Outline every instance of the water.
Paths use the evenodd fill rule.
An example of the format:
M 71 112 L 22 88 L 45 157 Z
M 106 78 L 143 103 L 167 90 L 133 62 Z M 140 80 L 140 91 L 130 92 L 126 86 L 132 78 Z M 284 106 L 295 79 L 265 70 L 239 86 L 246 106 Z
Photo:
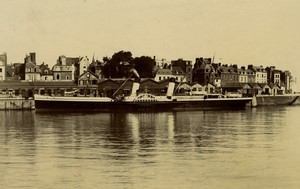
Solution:
M 36 113 L 32 111 L 0 111 L 0 137 L 0 188 L 7 189 L 14 188 L 142 188 L 273 188 L 300 188 L 300 129 L 299 124 L 300 106 L 286 106 L 284 107 L 265 107 L 233 111 L 201 111 L 154 113 L 68 113 L 58 114 Z

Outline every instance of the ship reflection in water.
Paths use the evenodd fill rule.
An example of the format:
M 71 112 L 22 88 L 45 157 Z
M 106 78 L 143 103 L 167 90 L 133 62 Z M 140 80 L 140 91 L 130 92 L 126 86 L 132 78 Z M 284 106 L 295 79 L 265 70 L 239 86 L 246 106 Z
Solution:
M 1 120 L 0 127 L 0 185 L 4 188 L 140 188 L 146 187 L 151 188 L 300 188 L 300 182 L 300 129 L 297 122 L 300 112 L 300 106 L 278 107 L 274 106 L 232 111 L 199 111 L 151 113 L 38 113 L 31 111 L 0 111 Z

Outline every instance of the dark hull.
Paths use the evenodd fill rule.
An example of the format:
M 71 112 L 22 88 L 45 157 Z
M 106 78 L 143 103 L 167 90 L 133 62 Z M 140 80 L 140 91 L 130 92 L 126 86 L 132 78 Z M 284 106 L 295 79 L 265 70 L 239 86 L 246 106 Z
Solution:
M 37 111 L 58 111 L 62 110 L 67 111 L 163 111 L 186 110 L 197 110 L 220 109 L 240 109 L 245 108 L 246 104 L 251 102 L 251 99 L 228 99 L 224 100 L 212 99 L 206 99 L 208 100 L 192 101 L 194 102 L 186 101 L 181 101 L 151 102 L 140 102 L 136 103 L 132 102 L 108 102 L 74 101 L 53 101 L 35 100 L 35 107 Z

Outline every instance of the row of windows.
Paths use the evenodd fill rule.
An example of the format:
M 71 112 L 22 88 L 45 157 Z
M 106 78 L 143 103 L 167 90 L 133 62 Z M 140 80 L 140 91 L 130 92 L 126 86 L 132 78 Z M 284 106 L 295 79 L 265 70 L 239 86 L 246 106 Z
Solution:
M 65 78 L 61 78 L 63 77 L 59 74 L 56 74 L 56 78 L 55 76 L 56 80 L 65 80 L 63 79 L 68 80 L 70 80 L 70 76 L 68 75 L 65 76 Z
M 26 68 L 26 72 L 40 72 L 40 69 L 36 68 Z
M 175 77 L 163 76 L 159 76 L 159 80 L 170 79 L 171 78 L 175 78 L 176 81 L 180 80 L 178 79 L 181 78 L 181 80 L 184 78 L 180 77 Z
M 80 85 L 96 85 L 97 84 L 97 80 L 80 80 L 79 86 Z
M 237 75 L 222 75 L 222 78 L 225 79 L 231 79 L 238 80 L 239 78 L 239 76 Z
M 247 77 L 241 77 L 241 81 L 247 81 Z
M 257 73 L 256 76 L 257 77 L 259 77 L 261 75 L 262 78 L 267 78 L 267 75 L 265 74 L 261 74 Z
M 64 67 L 56 66 L 54 67 L 54 71 L 71 71 L 71 70 L 70 66 L 66 66 L 64 70 Z
M 37 75 L 28 75 L 28 80 L 37 80 Z

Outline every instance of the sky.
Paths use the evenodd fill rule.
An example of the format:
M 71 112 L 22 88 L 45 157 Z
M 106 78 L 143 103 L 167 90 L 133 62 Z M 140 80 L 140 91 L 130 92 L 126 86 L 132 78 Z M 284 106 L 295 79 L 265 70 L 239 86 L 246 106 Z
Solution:
M 23 61 L 26 54 L 36 52 L 37 64 L 45 63 L 51 65 L 55 64 L 58 56 L 63 55 L 70 57 L 86 56 L 90 58 L 94 57 L 101 60 L 105 56 L 111 57 L 114 53 L 122 50 L 132 52 L 133 57 L 145 55 L 159 59 L 175 60 L 179 58 L 195 61 L 195 57 L 215 57 L 213 62 L 220 62 L 224 64 L 236 64 L 240 66 L 254 65 L 273 66 L 281 70 L 290 70 L 295 77 L 300 77 L 300 33 L 300 0 L 294 0 L 150 0 L 42 0 L 0 0 L 1 5 L 0 18 L 0 53 L 6 52 L 8 57 L 8 63 Z

